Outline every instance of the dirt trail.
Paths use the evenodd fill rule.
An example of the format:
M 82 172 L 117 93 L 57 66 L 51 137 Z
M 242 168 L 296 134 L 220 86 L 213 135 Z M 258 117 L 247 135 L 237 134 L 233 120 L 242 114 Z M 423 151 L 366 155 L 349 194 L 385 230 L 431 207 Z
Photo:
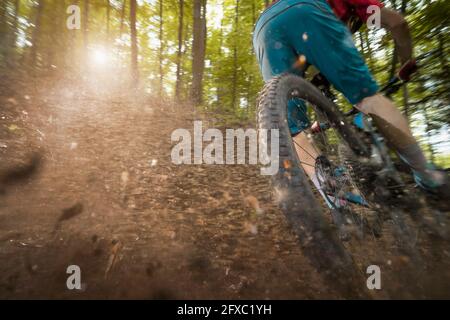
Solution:
M 170 162 L 171 141 L 169 137 L 175 128 L 191 128 L 196 117 L 188 107 L 152 102 L 149 98 L 114 95 L 109 97 L 91 92 L 70 92 L 63 83 L 49 90 L 30 89 L 2 92 L 1 141 L 6 147 L 0 148 L 2 170 L 25 159 L 29 150 L 37 149 L 44 156 L 38 173 L 24 183 L 9 187 L 0 199 L 0 298 L 269 298 L 340 298 L 338 294 L 329 289 L 305 258 L 281 213 L 273 204 L 267 178 L 260 176 L 257 166 L 176 166 Z M 81 266 L 83 289 L 80 293 L 66 289 L 66 268 L 73 264 Z M 449 294 L 444 286 L 431 295 Z M 362 246 L 356 256 L 366 255 Z
M 10 114 L 3 122 L 8 128 L 4 142 L 9 147 L 2 150 L 2 158 L 13 163 L 25 157 L 24 149 L 30 150 L 28 140 L 36 140 L 44 156 L 38 175 L 26 183 L 9 188 L 1 199 L 0 218 L 0 298 L 52 297 L 75 298 L 101 297 L 106 298 L 309 298 L 329 295 L 303 256 L 281 215 L 272 204 L 266 178 L 260 177 L 258 168 L 251 166 L 176 166 L 170 162 L 170 133 L 177 128 L 192 128 L 193 117 L 191 111 L 139 99 L 117 96 L 106 100 L 92 93 L 72 93 L 63 89 L 55 88 L 49 91 L 32 91 L 5 99 L 6 111 L 18 112 L 22 115 Z M 66 267 L 72 264 L 80 265 L 84 292 L 76 293 L 66 289 Z M 263 212 L 257 214 L 253 197 L 257 198 Z M 9 127 L 15 120 L 17 128 Z

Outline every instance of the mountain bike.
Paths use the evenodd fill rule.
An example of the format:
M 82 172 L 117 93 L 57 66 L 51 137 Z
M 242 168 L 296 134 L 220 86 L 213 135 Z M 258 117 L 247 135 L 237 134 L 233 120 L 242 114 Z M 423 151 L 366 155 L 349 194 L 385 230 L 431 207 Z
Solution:
M 411 183 L 405 183 L 399 162 L 395 158 L 387 143 L 377 131 L 370 118 L 354 109 L 346 113 L 341 112 L 331 91 L 325 88 L 320 89 L 307 80 L 290 72 L 276 77 L 267 82 L 259 96 L 257 108 L 257 120 L 259 129 L 279 129 L 279 172 L 271 178 L 276 199 L 292 227 L 298 236 L 306 254 L 318 268 L 327 269 L 332 273 L 345 274 L 348 278 L 357 273 L 352 265 L 352 259 L 343 246 L 343 240 L 348 239 L 348 230 L 356 230 L 357 236 L 363 237 L 368 235 L 376 237 L 382 236 L 384 221 L 394 221 L 396 232 L 408 250 L 415 251 L 409 240 L 412 234 L 404 210 L 413 207 L 417 210 L 422 205 L 417 197 L 410 197 L 418 191 L 411 190 Z M 329 209 L 314 192 L 302 167 L 302 161 L 299 157 L 287 123 L 287 104 L 290 99 L 302 99 L 313 113 L 320 126 L 319 133 L 311 134 L 320 155 L 314 163 L 306 164 L 314 167 L 323 194 Z M 385 95 L 390 96 L 405 84 L 395 76 L 381 90 Z M 412 221 L 421 220 L 423 213 L 413 211 Z M 416 58 L 419 62 L 430 55 L 427 54 Z

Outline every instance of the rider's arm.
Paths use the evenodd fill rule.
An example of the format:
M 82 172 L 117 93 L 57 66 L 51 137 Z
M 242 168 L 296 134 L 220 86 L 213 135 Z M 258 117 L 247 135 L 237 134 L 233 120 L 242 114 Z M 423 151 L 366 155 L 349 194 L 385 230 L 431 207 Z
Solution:
M 343 0 L 355 8 L 355 14 L 365 23 L 373 11 L 367 9 L 371 6 L 376 6 L 380 8 L 381 18 L 381 27 L 385 28 L 391 33 L 396 45 L 398 54 L 399 54 L 402 65 L 403 64 L 411 60 L 413 56 L 412 40 L 407 22 L 401 14 L 393 10 L 384 7 L 383 3 L 379 0 Z
M 403 16 L 395 11 L 385 8 L 381 8 L 381 26 L 386 29 L 391 33 L 396 45 L 397 51 L 400 58 L 402 64 L 406 63 L 412 59 L 413 55 L 413 49 L 412 40 L 408 25 L 406 21 Z

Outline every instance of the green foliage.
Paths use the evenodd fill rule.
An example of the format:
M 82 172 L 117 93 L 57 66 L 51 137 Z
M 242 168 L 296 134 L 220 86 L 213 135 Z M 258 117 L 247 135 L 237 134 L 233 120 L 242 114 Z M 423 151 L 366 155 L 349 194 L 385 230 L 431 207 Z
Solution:
M 5 0 L 0 3 L 0 68 L 25 69 L 31 68 L 38 72 L 53 72 L 83 74 L 90 50 L 100 46 L 111 52 L 116 59 L 110 65 L 117 72 L 112 78 L 129 79 L 130 55 L 129 0 Z M 203 80 L 204 109 L 214 116 L 241 121 L 254 118 L 256 96 L 263 84 L 253 51 L 251 42 L 254 25 L 266 2 L 262 0 L 207 0 L 207 26 L 205 69 Z M 387 6 L 397 5 L 396 11 L 404 4 L 406 18 L 409 23 L 414 40 L 416 57 L 428 52 L 429 56 L 421 62 L 420 72 L 408 85 L 407 90 L 398 92 L 393 98 L 396 103 L 407 114 L 415 133 L 433 158 L 437 159 L 439 153 L 448 153 L 450 148 L 444 141 L 448 136 L 450 117 L 450 72 L 449 59 L 450 27 L 449 22 L 450 2 L 446 0 L 399 0 L 385 2 Z M 137 24 L 139 56 L 140 86 L 149 92 L 160 95 L 162 86 L 162 94 L 173 98 L 177 81 L 176 73 L 178 58 L 181 55 L 179 85 L 182 101 L 188 98 L 192 80 L 193 1 L 184 0 L 183 28 L 181 54 L 178 51 L 180 12 L 180 0 L 143 0 L 138 0 Z M 364 29 L 355 35 L 355 41 L 379 83 L 385 83 L 396 68 L 392 68 L 394 46 L 391 37 L 383 31 Z M 81 30 L 70 30 L 66 29 L 67 7 L 72 4 L 79 4 L 83 17 L 88 7 L 87 19 L 83 20 Z M 343 97 L 339 96 L 340 103 L 346 108 L 350 107 Z M 160 1 L 164 6 L 160 17 Z M 163 24 L 161 37 L 160 32 L 161 20 Z M 33 52 L 37 56 L 33 63 Z M 40 13 L 38 4 L 43 6 Z M 16 2 L 19 6 L 16 14 Z

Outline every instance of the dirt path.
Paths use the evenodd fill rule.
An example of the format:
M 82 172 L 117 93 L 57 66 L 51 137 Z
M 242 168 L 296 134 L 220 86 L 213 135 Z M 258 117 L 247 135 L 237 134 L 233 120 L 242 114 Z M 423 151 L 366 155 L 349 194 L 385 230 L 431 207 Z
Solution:
M 171 132 L 177 128 L 192 128 L 195 117 L 189 108 L 116 95 L 106 98 L 91 92 L 69 92 L 62 83 L 50 90 L 2 91 L 3 106 L 0 123 L 2 168 L 26 158 L 26 151 L 37 149 L 44 156 L 37 175 L 23 183 L 7 189 L 0 199 L 0 298 L 262 298 L 312 298 L 339 297 L 336 292 L 330 291 L 303 255 L 281 212 L 273 205 L 267 179 L 259 174 L 256 166 L 176 166 L 170 162 Z M 73 264 L 81 266 L 83 289 L 80 293 L 66 289 L 66 268 Z M 449 294 L 445 285 L 432 294 L 440 296 Z M 362 248 L 355 255 L 367 255 Z M 384 263 L 390 261 L 388 249 Z
M 326 296 L 319 278 L 305 260 L 282 217 L 272 204 L 266 180 L 259 175 L 258 167 L 248 166 L 176 166 L 170 162 L 170 134 L 175 128 L 192 127 L 193 116 L 166 105 L 156 105 L 148 101 L 117 97 L 105 101 L 91 94 L 73 94 L 56 88 L 48 92 L 31 91 L 27 97 L 6 101 L 12 110 L 26 111 L 27 119 L 19 118 L 18 128 L 8 133 L 7 147 L 3 152 L 4 159 L 22 157 L 25 142 L 14 145 L 16 141 L 31 135 L 38 141 L 44 155 L 41 168 L 36 178 L 10 189 L 0 200 L 0 297 L 56 297 L 71 298 L 75 297 L 200 298 L 302 298 Z M 75 293 L 66 289 L 66 267 L 72 264 L 80 265 L 82 271 L 83 293 Z M 263 213 L 256 213 L 254 199 L 258 200 Z

